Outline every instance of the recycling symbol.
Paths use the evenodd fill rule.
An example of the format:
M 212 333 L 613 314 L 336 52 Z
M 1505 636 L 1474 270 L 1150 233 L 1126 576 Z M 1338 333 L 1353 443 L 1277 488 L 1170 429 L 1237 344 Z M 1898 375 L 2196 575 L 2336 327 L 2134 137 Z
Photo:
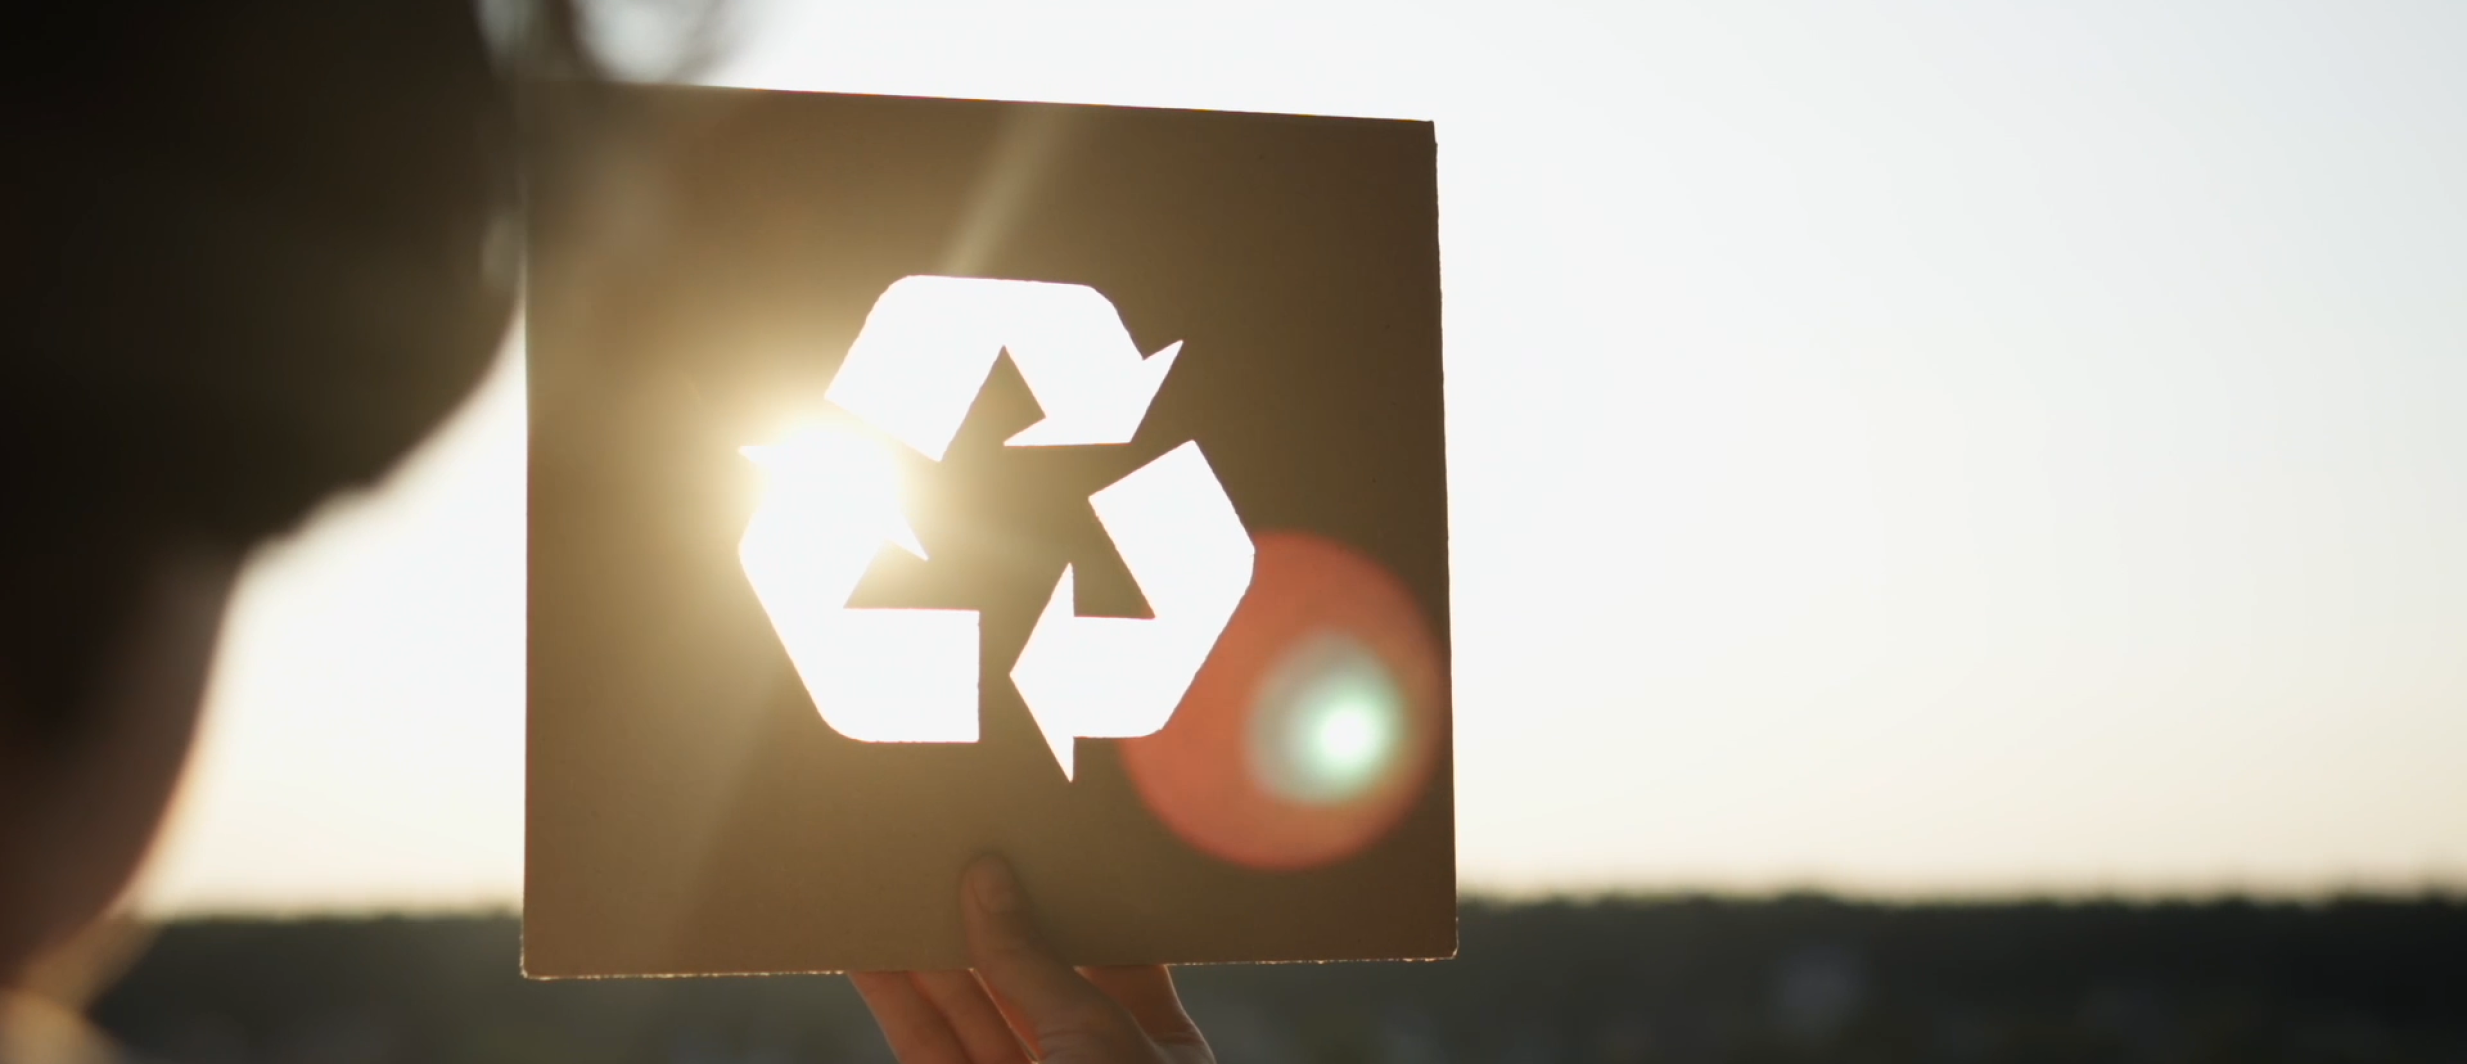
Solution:
M 894 455 L 870 438 L 815 430 L 743 451 L 762 466 L 769 484 L 739 543 L 740 563 L 823 721 L 845 737 L 868 742 L 975 742 L 979 732 L 978 615 L 974 610 L 851 608 L 849 601 L 885 543 L 925 556 L 902 510 Z M 1111 301 L 1087 285 L 921 275 L 902 278 L 880 294 L 824 397 L 885 437 L 940 463 L 1000 356 L 1007 352 L 1046 417 L 1005 441 L 1009 448 L 1130 443 L 1182 346 L 1179 341 L 1143 358 Z M 1187 441 L 1088 497 L 1092 509 L 1151 608 L 1152 618 L 1077 617 L 1074 572 L 1067 564 L 1009 674 L 1067 778 L 1073 776 L 1075 739 L 1144 737 L 1166 725 L 1250 586 L 1254 544 L 1196 441 Z

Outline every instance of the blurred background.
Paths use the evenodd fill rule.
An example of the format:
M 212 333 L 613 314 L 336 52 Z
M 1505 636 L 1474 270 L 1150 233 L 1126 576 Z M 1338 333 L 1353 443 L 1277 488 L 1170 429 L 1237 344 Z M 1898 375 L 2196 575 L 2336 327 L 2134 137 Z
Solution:
M 1194 972 L 1198 1012 L 1231 1060 L 2266 1059 L 2466 1060 L 2467 729 L 2467 200 L 2467 8 L 2451 2 L 1828 3 L 824 3 L 742 0 L 703 20 L 691 6 L 613 0 L 586 6 L 604 48 L 622 68 L 735 86 L 1421 118 L 1437 121 L 1446 313 L 1460 869 L 1470 908 L 1459 962 Z M 230 618 L 199 759 L 137 908 L 175 922 L 102 1012 L 126 1038 L 191 1059 L 838 1060 L 881 1055 L 850 994 L 832 979 L 531 987 L 516 980 L 511 919 L 521 888 L 524 422 L 519 344 L 463 412 L 376 491 L 342 500 L 256 557 Z

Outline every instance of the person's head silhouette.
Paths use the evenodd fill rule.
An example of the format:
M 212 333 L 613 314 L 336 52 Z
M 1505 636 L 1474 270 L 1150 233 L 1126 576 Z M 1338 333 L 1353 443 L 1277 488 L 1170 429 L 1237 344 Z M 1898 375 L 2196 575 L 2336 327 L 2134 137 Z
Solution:
M 483 36 L 477 8 L 455 0 L 261 0 L 209 5 L 141 0 L 135 3 L 47 5 L 0 35 L 11 162 L 0 178 L 0 523 L 0 988 L 17 983 L 32 960 L 93 917 L 124 887 L 158 822 L 184 756 L 226 592 L 241 555 L 337 489 L 381 474 L 470 389 L 507 328 L 517 268 L 513 94 Z
M 92 1046 L 25 1043 L 15 995 L 41 958 L 95 920 L 127 886 L 161 819 L 188 749 L 219 622 L 241 557 L 335 491 L 381 475 L 468 392 L 499 345 L 511 314 L 519 257 L 515 93 L 472 0 L 137 0 L 50 6 L 0 34 L 11 164 L 0 170 L 0 823 L 0 1061 L 107 1058 Z M 1036 937 L 1025 897 L 999 861 L 973 871 L 967 921 L 985 983 L 1021 1018 L 1016 1028 L 965 972 L 859 981 L 903 1060 L 1023 1059 L 1022 1038 L 1062 1061 L 1208 1060 L 1162 968 L 1076 974 Z M 569 0 L 504 0 L 487 10 L 520 16 L 521 63 L 531 71 L 591 75 Z

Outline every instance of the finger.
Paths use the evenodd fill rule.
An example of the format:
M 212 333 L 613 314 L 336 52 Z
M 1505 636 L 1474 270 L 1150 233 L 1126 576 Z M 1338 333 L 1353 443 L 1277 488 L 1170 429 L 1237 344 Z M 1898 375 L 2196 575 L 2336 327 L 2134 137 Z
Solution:
M 1022 1039 L 1032 1060 L 1043 1061 L 1048 1055 L 1045 1046 L 1037 1038 L 1035 1022 L 979 976 L 980 985 L 984 986 L 989 997 L 1010 1028 Z
M 914 973 L 915 985 L 942 1015 L 974 1064 L 1027 1064 L 1029 1059 L 1007 1019 L 1001 1014 L 973 973 L 965 970 Z
M 942 1014 L 905 972 L 861 972 L 850 974 L 850 978 L 876 1020 L 897 1060 L 903 1064 L 974 1064 Z
M 1168 969 L 1162 966 L 1122 966 L 1079 968 L 1081 975 L 1123 1007 L 1145 1033 L 1160 1044 L 1203 1044 L 1200 1032 L 1180 1002 Z
M 1114 1002 L 1053 953 L 1036 926 L 1023 891 L 1007 863 L 993 856 L 973 862 L 964 876 L 963 922 L 973 965 L 991 990 L 1026 1020 L 1028 1031 L 1039 1045 L 1051 1047 L 1059 1034 L 1065 1041 L 1077 1037 L 1110 1038 L 1134 1032 L 1131 1018 Z

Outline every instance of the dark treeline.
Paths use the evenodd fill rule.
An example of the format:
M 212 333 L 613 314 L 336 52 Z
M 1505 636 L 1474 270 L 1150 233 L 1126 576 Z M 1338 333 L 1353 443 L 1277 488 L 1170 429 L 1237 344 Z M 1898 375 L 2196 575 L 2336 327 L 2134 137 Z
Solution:
M 1889 906 L 1792 897 L 1771 902 L 1691 899 L 1466 907 L 1461 960 L 1442 963 L 1196 968 L 1182 973 L 1187 998 L 1228 1064 L 1345 1062 L 1950 1061 L 2467 1061 L 2467 905 L 2456 900 L 2348 901 L 2325 904 L 2036 904 Z M 526 983 L 517 976 L 518 926 L 511 918 L 187 922 L 172 926 L 97 1010 L 102 1022 L 137 1047 L 182 1062 L 670 1062 L 696 1064 L 889 1060 L 853 993 L 836 977 Z

